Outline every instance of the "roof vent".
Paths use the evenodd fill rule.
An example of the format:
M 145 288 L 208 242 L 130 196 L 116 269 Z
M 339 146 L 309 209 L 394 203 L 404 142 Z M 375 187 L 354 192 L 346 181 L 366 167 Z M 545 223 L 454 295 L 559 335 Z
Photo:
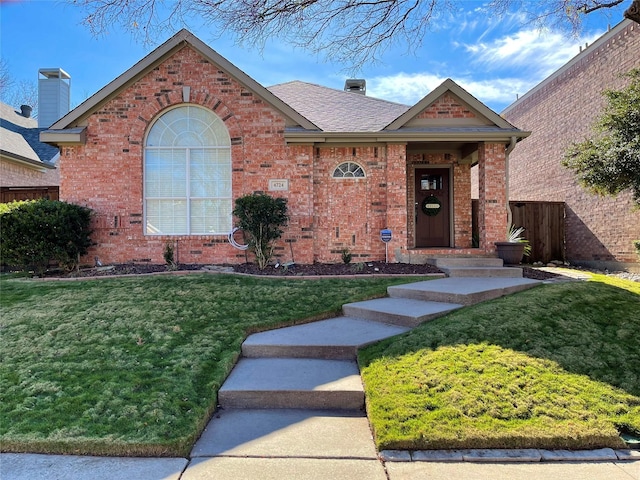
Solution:
M 352 92 L 364 95 L 366 95 L 366 79 L 346 79 L 344 89 L 347 92 Z
M 32 111 L 32 107 L 28 105 L 21 105 L 20 107 L 21 111 L 21 115 L 26 118 L 30 118 Z

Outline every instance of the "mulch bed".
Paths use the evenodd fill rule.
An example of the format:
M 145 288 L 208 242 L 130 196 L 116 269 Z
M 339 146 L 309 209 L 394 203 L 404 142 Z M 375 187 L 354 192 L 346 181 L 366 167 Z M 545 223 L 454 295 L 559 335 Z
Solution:
M 270 266 L 261 271 L 254 263 L 222 266 L 221 270 L 225 268 L 239 273 L 268 276 L 322 276 L 367 275 L 424 275 L 442 273 L 437 267 L 430 265 L 422 265 L 398 263 L 372 262 L 365 263 L 337 264 L 296 264 L 288 266 Z M 50 270 L 44 277 L 77 278 L 101 276 L 134 275 L 164 272 L 171 271 L 166 265 L 152 264 L 118 264 L 110 266 L 82 269 L 76 272 L 64 273 L 58 270 Z M 558 275 L 522 265 L 524 277 L 539 280 L 545 280 L 557 277 Z M 174 271 L 189 271 L 202 270 L 204 266 L 199 264 L 179 264 Z

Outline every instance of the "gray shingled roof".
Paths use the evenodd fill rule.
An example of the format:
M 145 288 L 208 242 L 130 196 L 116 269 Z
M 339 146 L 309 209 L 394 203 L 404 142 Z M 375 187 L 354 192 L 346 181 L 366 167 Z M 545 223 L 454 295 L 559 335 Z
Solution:
M 266 88 L 271 92 L 325 132 L 375 132 L 379 131 L 408 110 L 409 106 L 370 97 L 357 93 L 334 89 L 301 81 L 293 81 Z
M 40 163 L 47 167 L 52 167 L 54 159 L 59 151 L 56 147 L 40 142 L 39 137 L 40 132 L 47 129 L 37 128 L 37 120 L 33 118 L 28 118 L 23 116 L 12 107 L 0 101 L 0 152 L 4 155 L 10 156 L 36 164 Z

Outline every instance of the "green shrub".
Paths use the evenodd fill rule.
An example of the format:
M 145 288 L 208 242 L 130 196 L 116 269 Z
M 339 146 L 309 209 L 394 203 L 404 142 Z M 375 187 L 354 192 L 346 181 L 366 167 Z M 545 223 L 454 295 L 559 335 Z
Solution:
M 0 203 L 0 215 L 2 215 L 24 204 L 30 202 L 28 201 L 12 201 L 14 202 L 6 203 Z
M 254 193 L 238 198 L 235 203 L 233 213 L 239 220 L 239 227 L 247 234 L 249 249 L 254 252 L 259 269 L 263 269 L 267 266 L 273 255 L 274 241 L 281 237 L 283 232 L 282 228 L 288 222 L 287 209 L 287 200 L 283 198 L 274 198 L 264 193 Z
M 350 263 L 352 259 L 352 255 L 348 248 L 344 248 L 341 252 L 341 257 L 344 264 L 348 264 Z
M 174 257 L 174 246 L 172 242 L 167 242 L 164 249 L 163 256 L 168 270 L 177 270 L 177 264 Z
M 640 240 L 637 240 L 633 241 L 633 244 L 637 255 L 640 257 Z
M 57 262 L 62 268 L 71 269 L 77 266 L 79 257 L 86 253 L 91 243 L 90 221 L 92 212 L 89 208 L 54 200 L 39 199 L 34 201 L 16 202 L 3 206 L 0 210 L 0 261 L 5 264 L 28 269 L 33 268 L 37 274 L 43 274 L 52 260 Z

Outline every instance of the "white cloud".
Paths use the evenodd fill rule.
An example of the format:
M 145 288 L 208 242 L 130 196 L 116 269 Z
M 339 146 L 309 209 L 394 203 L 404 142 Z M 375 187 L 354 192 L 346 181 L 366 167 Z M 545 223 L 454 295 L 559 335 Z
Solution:
M 492 69 L 524 67 L 530 71 L 535 71 L 544 77 L 553 72 L 579 53 L 578 44 L 591 43 L 599 37 L 601 33 L 578 39 L 570 38 L 558 32 L 546 31 L 541 31 L 534 29 L 525 29 L 512 34 L 497 38 L 489 42 L 483 42 L 475 44 L 465 44 L 464 48 L 471 54 L 473 62 Z
M 442 83 L 447 77 L 426 73 L 399 73 L 394 75 L 374 77 L 367 79 L 367 95 L 409 105 L 413 105 Z M 505 106 L 516 100 L 516 95 L 525 93 L 538 82 L 527 79 L 513 78 L 494 78 L 474 79 L 466 76 L 451 78 L 468 92 L 482 102 L 499 111 Z
M 387 76 L 380 76 L 367 79 L 367 95 L 370 96 L 408 105 L 414 104 L 439 85 L 445 80 L 445 77 L 424 73 L 407 73 L 402 72 Z
M 579 53 L 579 45 L 595 41 L 602 33 L 588 35 L 578 39 L 568 38 L 562 33 L 525 28 L 514 33 L 500 36 L 489 41 L 473 43 L 450 42 L 455 46 L 464 50 L 465 54 L 458 54 L 454 63 L 443 65 L 435 71 L 427 72 L 398 73 L 392 75 L 367 78 L 367 93 L 372 96 L 410 105 L 414 104 L 439 85 L 449 76 L 471 94 L 496 111 L 500 111 L 547 77 Z M 481 33 L 480 38 L 485 38 L 493 26 L 489 25 L 485 31 Z

